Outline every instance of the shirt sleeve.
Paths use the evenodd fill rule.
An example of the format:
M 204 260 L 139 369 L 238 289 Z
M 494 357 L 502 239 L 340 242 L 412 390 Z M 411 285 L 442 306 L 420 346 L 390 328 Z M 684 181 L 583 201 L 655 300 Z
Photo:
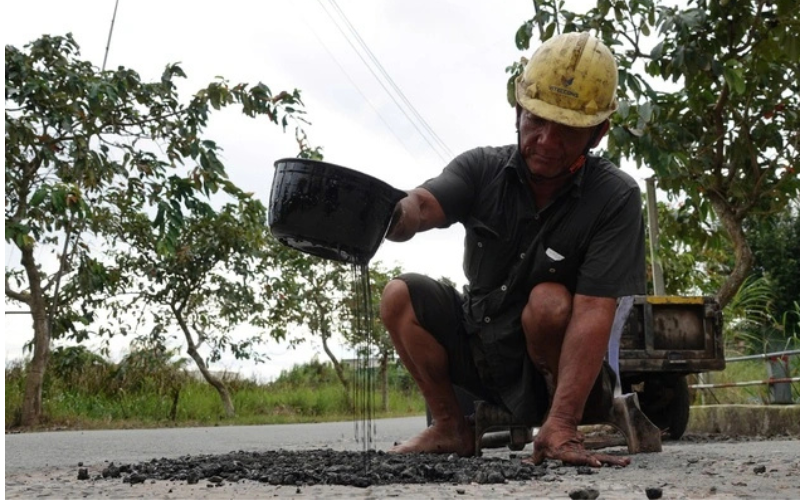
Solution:
M 589 243 L 584 261 L 579 271 L 576 292 L 584 295 L 608 297 L 619 297 L 629 295 L 640 295 L 646 293 L 644 226 L 641 195 L 638 186 L 634 185 L 612 206 L 607 207 L 607 216 L 601 222 Z
M 479 147 L 462 153 L 452 160 L 444 169 L 440 175 L 426 181 L 420 186 L 430 192 L 437 200 L 441 206 L 446 217 L 446 224 L 442 227 L 447 227 L 457 222 L 463 222 L 468 215 L 478 191 L 477 187 L 482 175 L 482 167 L 484 163 L 484 153 Z

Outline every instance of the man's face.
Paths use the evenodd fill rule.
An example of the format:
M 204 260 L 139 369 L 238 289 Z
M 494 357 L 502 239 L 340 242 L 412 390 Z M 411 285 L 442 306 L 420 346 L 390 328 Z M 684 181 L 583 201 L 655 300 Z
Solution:
M 549 121 L 537 116 L 526 110 L 522 110 L 519 119 L 520 151 L 527 164 L 529 170 L 535 177 L 544 178 L 555 178 L 571 167 L 576 160 L 582 153 L 593 136 L 595 128 L 576 128 Z

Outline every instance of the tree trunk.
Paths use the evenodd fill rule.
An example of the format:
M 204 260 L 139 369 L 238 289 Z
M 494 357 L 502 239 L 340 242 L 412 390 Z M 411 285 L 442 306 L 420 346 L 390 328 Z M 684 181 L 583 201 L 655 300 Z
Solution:
M 172 406 L 170 412 L 170 420 L 174 422 L 176 421 L 180 394 L 181 389 L 182 388 L 178 387 L 173 389 L 173 399 Z
M 195 362 L 203 377 L 218 393 L 220 397 L 227 417 L 230 418 L 235 416 L 235 411 L 229 391 L 222 381 L 211 374 L 206 365 L 202 357 L 197 350 L 197 346 L 202 343 L 202 338 L 199 343 L 195 343 L 192 332 L 186 322 L 182 314 L 181 309 L 175 306 L 175 304 L 170 304 L 170 307 L 185 337 L 187 344 L 187 351 L 190 356 Z
M 324 333 L 321 335 L 323 348 L 325 352 L 328 356 L 332 363 L 336 374 L 345 389 L 346 398 L 348 407 L 352 408 L 354 407 L 350 389 L 350 384 L 345 375 L 344 370 L 341 364 L 330 349 L 327 342 L 328 335 Z
M 383 353 L 380 360 L 380 368 L 381 390 L 381 400 L 382 408 L 384 412 L 388 411 L 389 407 L 388 398 L 388 364 L 389 358 L 388 353 Z
M 741 221 L 724 199 L 709 192 L 709 199 L 716 213 L 729 236 L 734 248 L 735 264 L 733 269 L 717 293 L 717 299 L 723 308 L 731 301 L 751 271 L 754 263 L 754 257 L 745 236 Z
M 35 262 L 32 246 L 22 246 L 21 251 L 21 261 L 25 269 L 30 287 L 30 298 L 29 305 L 33 320 L 34 337 L 33 342 L 33 357 L 28 368 L 21 412 L 20 425 L 27 427 L 37 425 L 42 415 L 42 387 L 50 352 L 51 331 L 47 311 L 47 307 L 41 282 L 41 276 Z
M 202 358 L 193 345 L 188 348 L 188 353 L 195 362 L 203 377 L 218 393 L 223 404 L 226 416 L 230 418 L 235 416 L 235 411 L 229 391 L 223 382 L 211 374 Z

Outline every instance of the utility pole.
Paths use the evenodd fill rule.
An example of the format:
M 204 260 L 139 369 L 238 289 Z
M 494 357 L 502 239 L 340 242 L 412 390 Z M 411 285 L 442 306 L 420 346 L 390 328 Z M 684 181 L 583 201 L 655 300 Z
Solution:
M 659 235 L 658 220 L 655 185 L 655 176 L 646 179 L 647 197 L 647 206 L 650 250 L 651 256 L 651 264 L 653 273 L 654 295 L 665 295 L 665 289 L 661 262 L 657 252 Z
M 105 71 L 107 59 L 108 54 L 109 50 L 115 22 L 119 0 L 116 0 L 111 22 L 110 28 L 107 41 L 107 45 L 105 49 L 105 52 L 101 71 Z

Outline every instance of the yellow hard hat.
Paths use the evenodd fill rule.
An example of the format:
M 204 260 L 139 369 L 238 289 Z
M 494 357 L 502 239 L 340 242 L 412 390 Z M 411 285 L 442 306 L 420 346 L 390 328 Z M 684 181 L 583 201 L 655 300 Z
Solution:
M 558 35 L 548 40 L 537 49 L 521 74 L 515 81 L 517 103 L 523 108 L 544 119 L 574 127 L 587 128 L 600 124 L 617 110 L 616 92 L 618 79 L 616 62 L 610 50 L 596 38 L 587 33 L 569 33 Z

